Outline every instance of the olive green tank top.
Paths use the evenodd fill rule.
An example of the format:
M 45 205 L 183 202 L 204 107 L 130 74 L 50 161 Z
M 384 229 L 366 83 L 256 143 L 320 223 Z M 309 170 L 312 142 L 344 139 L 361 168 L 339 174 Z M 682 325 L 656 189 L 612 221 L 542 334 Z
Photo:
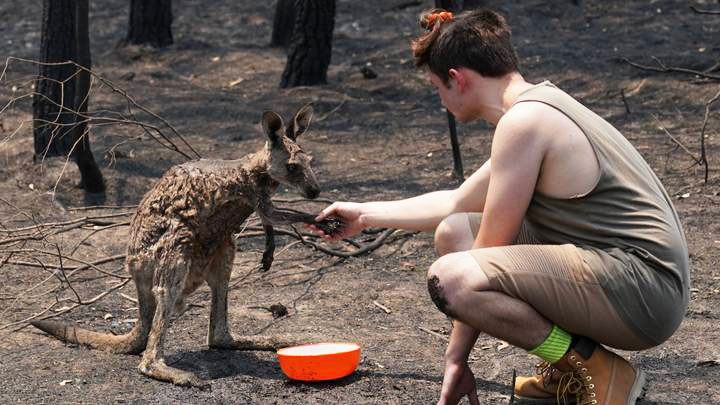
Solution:
M 580 247 L 585 246 L 606 250 L 619 249 L 626 253 L 634 255 L 653 269 L 671 274 L 684 295 L 689 286 L 687 243 L 678 217 L 670 198 L 657 177 L 647 163 L 625 137 L 609 123 L 546 80 L 520 94 L 516 103 L 532 101 L 541 102 L 555 108 L 571 119 L 583 132 L 594 149 L 601 173 L 597 185 L 587 194 L 567 199 L 555 198 L 535 192 L 525 216 L 538 237 L 546 243 L 557 244 L 570 243 Z

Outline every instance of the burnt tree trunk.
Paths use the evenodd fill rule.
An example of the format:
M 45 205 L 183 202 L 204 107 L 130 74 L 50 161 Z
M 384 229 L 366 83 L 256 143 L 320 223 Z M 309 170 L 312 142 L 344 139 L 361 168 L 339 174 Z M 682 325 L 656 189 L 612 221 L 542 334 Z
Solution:
M 295 19 L 295 9 L 294 0 L 277 0 L 276 8 L 273 21 L 273 26 L 270 47 L 287 47 L 290 43 L 292 37 Z
M 457 135 L 457 127 L 454 115 L 447 109 L 447 114 L 449 129 L 454 168 L 454 176 L 459 183 L 465 181 L 459 142 Z M 435 7 L 457 13 L 462 12 L 464 5 L 464 0 L 434 0 Z
M 127 36 L 124 42 L 125 45 L 149 45 L 156 48 L 168 46 L 173 43 L 172 28 L 172 0 L 131 0 L 130 4 L 129 23 Z
M 435 0 L 434 2 L 436 8 L 440 8 L 455 13 L 461 12 L 464 8 L 464 0 Z
M 327 83 L 327 72 L 331 57 L 332 42 L 335 14 L 335 0 L 295 0 L 295 19 L 292 38 L 288 53 L 287 62 L 282 77 L 280 87 L 284 88 L 304 85 L 308 86 Z
M 96 163 L 91 150 L 86 116 L 89 98 L 90 74 L 71 63 L 61 63 L 71 61 L 88 69 L 91 68 L 88 27 L 88 0 L 44 0 L 43 8 L 40 62 L 39 75 L 36 81 L 36 92 L 33 98 L 33 127 L 35 160 L 56 156 L 68 156 L 77 164 L 81 174 L 80 187 L 90 192 L 103 192 L 105 187 L 102 175 Z

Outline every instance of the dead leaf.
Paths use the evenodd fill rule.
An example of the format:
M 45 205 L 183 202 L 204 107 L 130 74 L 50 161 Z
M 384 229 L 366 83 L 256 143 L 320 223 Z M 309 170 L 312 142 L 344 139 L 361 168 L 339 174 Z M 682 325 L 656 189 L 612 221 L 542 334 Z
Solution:
M 63 386 L 69 384 L 73 383 L 72 382 L 72 380 L 64 380 L 60 382 L 59 381 L 59 385 Z

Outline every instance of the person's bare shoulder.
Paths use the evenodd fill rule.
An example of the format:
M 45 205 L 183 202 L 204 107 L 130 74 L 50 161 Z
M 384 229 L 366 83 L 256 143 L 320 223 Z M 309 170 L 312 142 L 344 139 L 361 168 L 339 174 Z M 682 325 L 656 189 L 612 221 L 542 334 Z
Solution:
M 588 193 L 597 182 L 600 174 L 599 165 L 591 145 L 582 131 L 572 120 L 559 110 L 540 102 L 528 101 L 517 104 L 508 111 L 498 124 L 493 146 L 513 164 L 525 164 L 522 159 L 533 160 L 536 156 L 541 156 L 541 169 L 537 180 L 536 189 L 548 195 L 560 198 L 567 198 Z M 523 155 L 518 151 L 529 152 L 529 155 Z
M 543 134 L 547 132 L 543 125 L 546 125 L 545 114 L 547 113 L 546 108 L 552 108 L 541 103 L 533 102 L 523 102 L 515 105 L 504 114 L 499 121 L 496 128 L 493 141 L 493 149 L 505 150 L 507 148 L 527 148 L 531 147 L 537 149 L 537 152 L 542 153 L 547 145 L 547 139 Z

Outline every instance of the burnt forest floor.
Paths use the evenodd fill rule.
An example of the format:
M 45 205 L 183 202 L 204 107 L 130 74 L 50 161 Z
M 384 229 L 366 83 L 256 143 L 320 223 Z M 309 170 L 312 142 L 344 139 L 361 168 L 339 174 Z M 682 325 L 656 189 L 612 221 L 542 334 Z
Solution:
M 362 345 L 361 365 L 353 375 L 334 382 L 298 383 L 285 378 L 273 352 L 210 351 L 205 344 L 210 290 L 202 287 L 167 334 L 167 362 L 210 381 L 211 390 L 178 387 L 142 376 L 137 370 L 138 356 L 112 354 L 61 343 L 20 322 L 41 312 L 55 301 L 77 295 L 88 300 L 116 285 L 117 279 L 89 269 L 72 276 L 73 293 L 42 267 L 6 264 L 0 267 L 0 403 L 82 403 L 423 404 L 436 402 L 442 381 L 444 341 L 451 325 L 435 308 L 426 292 L 426 271 L 435 258 L 431 234 L 396 232 L 377 251 L 343 260 L 305 246 L 288 237 L 280 237 L 274 266 L 267 274 L 257 271 L 264 244 L 262 236 L 239 238 L 230 299 L 230 324 L 236 334 L 300 334 L 326 341 L 355 341 Z M 283 89 L 278 86 L 285 63 L 285 50 L 268 47 L 275 2 L 177 0 L 173 3 L 175 44 L 165 49 L 116 48 L 127 28 L 128 2 L 92 0 L 90 14 L 93 70 L 174 126 L 203 157 L 232 159 L 259 149 L 265 141 L 257 123 L 263 110 L 272 109 L 287 117 L 305 102 L 315 102 L 316 118 L 302 144 L 313 154 L 325 201 L 365 201 L 403 198 L 438 189 L 455 187 L 446 116 L 424 73 L 413 66 L 408 43 L 418 32 L 416 16 L 433 2 L 393 10 L 395 2 L 339 0 L 328 85 Z M 649 375 L 648 391 L 641 404 L 720 404 L 720 220 L 720 116 L 711 113 L 705 140 L 710 169 L 708 185 L 691 154 L 698 158 L 705 103 L 720 89 L 720 83 L 689 74 L 645 71 L 630 66 L 623 58 L 657 67 L 654 57 L 670 66 L 704 71 L 718 61 L 720 16 L 693 13 L 687 2 L 664 0 L 634 2 L 586 0 L 576 7 L 571 1 L 487 1 L 509 18 L 524 75 L 531 82 L 550 80 L 617 126 L 647 159 L 672 196 L 686 231 L 692 264 L 693 291 L 685 322 L 668 342 L 651 350 L 625 354 Z M 25 100 L 0 115 L 0 210 L 2 227 L 11 228 L 133 211 L 114 208 L 76 210 L 89 205 L 134 206 L 162 173 L 185 158 L 149 140 L 133 140 L 143 133 L 133 125 L 93 126 L 93 150 L 108 184 L 106 197 L 89 196 L 73 186 L 80 180 L 76 167 L 56 158 L 32 164 L 31 102 Z M 529 373 L 536 359 L 483 334 L 470 357 L 482 404 L 508 404 L 512 370 Z M 0 56 L 37 59 L 42 2 L 0 2 Z M 132 283 L 91 304 L 83 305 L 58 317 L 88 328 L 120 334 L 129 330 L 136 315 Z M 124 254 L 128 227 L 119 226 L 89 235 L 92 229 L 77 229 L 22 246 L 38 249 L 61 249 L 87 261 Z M 482 123 L 458 125 L 466 177 L 488 158 L 492 128 Z M 14 60 L 0 86 L 2 104 L 28 90 L 27 83 L 14 85 L 9 79 L 31 77 L 37 67 Z M 95 81 L 90 109 L 125 112 L 126 100 Z M 264 308 L 274 304 L 286 305 L 290 315 L 276 320 Z M 314 213 L 326 206 L 322 201 L 292 205 Z M 276 197 L 288 201 L 298 197 L 293 191 L 281 190 Z M 360 71 L 365 66 L 377 72 L 377 78 L 367 80 Z M 120 260 L 103 265 L 105 271 L 121 271 Z M 716 2 L 696 1 L 698 8 L 717 8 Z M 151 116 L 139 113 L 138 119 L 158 124 Z M 48 256 L 38 256 L 37 261 L 51 262 Z

